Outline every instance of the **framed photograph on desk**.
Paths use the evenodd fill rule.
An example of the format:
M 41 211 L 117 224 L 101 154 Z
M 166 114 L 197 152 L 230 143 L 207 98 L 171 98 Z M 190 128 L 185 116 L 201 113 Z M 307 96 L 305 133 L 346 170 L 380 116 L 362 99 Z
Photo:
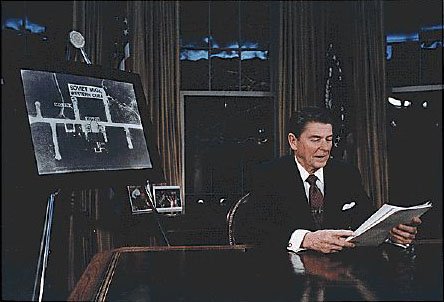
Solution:
M 151 200 L 151 204 L 149 201 L 150 196 L 146 193 L 144 186 L 130 185 L 127 188 L 129 196 L 129 199 L 131 207 L 131 213 L 134 214 L 139 214 L 150 213 L 153 211 L 150 205 L 155 203 Z
M 182 213 L 183 207 L 182 201 L 180 195 L 180 186 L 159 186 L 153 185 L 153 193 L 156 210 L 160 213 L 164 213 L 177 214 Z

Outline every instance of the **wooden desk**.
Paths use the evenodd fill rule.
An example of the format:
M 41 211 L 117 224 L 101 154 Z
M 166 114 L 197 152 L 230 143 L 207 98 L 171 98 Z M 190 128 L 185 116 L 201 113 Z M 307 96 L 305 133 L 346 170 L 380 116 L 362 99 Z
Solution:
M 300 257 L 288 252 L 266 252 L 244 246 L 202 246 L 121 248 L 96 255 L 82 276 L 69 298 L 70 301 L 208 301 L 314 301 L 337 300 L 347 301 L 354 300 L 443 300 L 443 272 L 442 243 L 434 244 L 417 244 L 414 253 L 407 254 L 391 247 L 367 248 L 358 248 L 333 255 L 325 255 L 309 252 Z

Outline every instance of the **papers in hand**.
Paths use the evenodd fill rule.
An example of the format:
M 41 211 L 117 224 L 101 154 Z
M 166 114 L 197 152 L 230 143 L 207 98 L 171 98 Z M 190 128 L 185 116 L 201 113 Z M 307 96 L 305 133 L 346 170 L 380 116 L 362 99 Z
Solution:
M 429 201 L 420 205 L 409 207 L 402 207 L 385 204 L 371 216 L 355 231 L 353 236 L 349 237 L 345 240 L 353 242 L 357 246 L 376 246 L 384 242 L 388 236 L 391 229 L 399 224 L 407 224 L 416 216 L 420 216 L 429 210 L 433 206 Z

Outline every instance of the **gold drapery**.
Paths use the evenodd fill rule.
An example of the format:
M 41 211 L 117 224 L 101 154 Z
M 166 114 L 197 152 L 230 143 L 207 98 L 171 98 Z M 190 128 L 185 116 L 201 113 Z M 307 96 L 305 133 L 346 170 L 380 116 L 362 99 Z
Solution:
M 181 133 L 179 93 L 180 89 L 179 83 L 180 79 L 179 72 L 179 27 L 178 23 L 179 5 L 177 1 L 128 1 L 128 7 L 129 25 L 132 36 L 130 36 L 131 54 L 132 59 L 128 64 L 130 69 L 140 75 L 146 96 L 151 119 L 155 129 L 156 139 L 160 154 L 161 164 L 164 170 L 167 185 L 178 185 L 182 187 L 181 172 L 182 168 L 181 151 L 182 147 L 180 137 Z
M 383 3 L 379 1 L 358 1 L 350 3 L 351 7 L 352 21 L 349 27 L 351 31 L 350 52 L 353 59 L 352 70 L 352 77 L 353 81 L 351 93 L 356 107 L 354 115 L 357 164 L 361 172 L 364 185 L 378 208 L 389 201 L 388 184 L 389 179 L 388 175 L 386 123 L 386 108 L 387 104 L 385 60 L 385 39 L 383 23 Z
M 278 128 L 277 139 L 279 143 L 278 154 L 283 155 L 289 152 L 286 129 L 287 121 L 293 112 L 310 105 L 321 105 L 324 85 L 323 81 L 327 32 L 328 16 L 328 2 L 322 1 L 280 1 L 277 12 L 275 12 L 274 25 L 278 29 L 275 36 L 277 40 L 273 41 L 272 52 L 274 52 L 273 85 L 277 100 L 277 118 Z
M 104 4 L 100 1 L 73 1 L 73 30 L 80 32 L 85 37 L 85 51 L 92 63 L 102 65 L 102 50 L 104 29 L 103 31 L 104 23 Z M 79 59 L 78 52 L 76 59 Z

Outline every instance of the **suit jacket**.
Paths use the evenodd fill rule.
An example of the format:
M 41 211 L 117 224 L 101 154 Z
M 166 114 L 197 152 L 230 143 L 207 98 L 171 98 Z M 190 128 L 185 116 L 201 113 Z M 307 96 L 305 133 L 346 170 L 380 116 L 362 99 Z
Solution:
M 253 185 L 250 200 L 243 211 L 241 237 L 243 242 L 274 246 L 285 247 L 292 233 L 297 229 L 316 230 L 303 184 L 294 156 L 286 156 L 262 166 L 254 175 Z M 343 162 L 330 159 L 324 169 L 324 216 L 322 229 L 350 229 L 354 230 L 372 214 L 375 209 L 361 182 L 361 175 L 357 169 Z M 355 201 L 355 206 L 348 210 L 342 211 L 344 204 L 348 204 Z

